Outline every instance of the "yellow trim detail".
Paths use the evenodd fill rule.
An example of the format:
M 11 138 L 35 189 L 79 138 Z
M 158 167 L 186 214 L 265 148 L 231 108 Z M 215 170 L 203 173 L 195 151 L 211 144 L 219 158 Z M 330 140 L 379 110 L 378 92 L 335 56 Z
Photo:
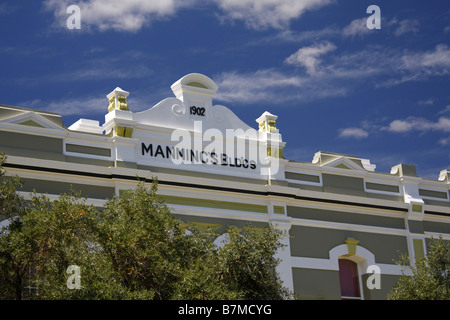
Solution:
M 285 214 L 285 210 L 284 206 L 273 206 L 274 213 L 277 214 Z
M 191 82 L 187 84 L 189 86 L 201 88 L 205 89 L 209 89 L 203 84 L 198 82 Z
M 127 102 L 127 98 L 123 96 L 117 96 L 117 107 L 116 104 L 116 97 L 114 96 L 109 99 L 108 113 L 116 109 L 122 110 L 125 111 L 129 111 L 129 108 Z
M 283 149 L 272 148 L 268 147 L 267 150 L 267 156 L 269 157 L 278 158 L 282 158 L 283 153 Z
M 347 238 L 345 241 L 346 245 L 347 243 L 348 249 L 348 255 L 355 255 L 356 253 L 356 247 L 359 242 L 359 240 L 357 240 L 351 237 Z
M 265 205 L 242 203 L 223 201 L 215 200 L 199 199 L 184 197 L 171 196 L 161 195 L 160 197 L 168 204 L 201 207 L 213 208 L 229 210 L 242 211 L 261 213 L 268 214 L 268 207 Z
M 416 261 L 417 261 L 426 257 L 425 256 L 423 241 L 422 239 L 413 239 L 413 243 L 415 256 Z
M 116 126 L 115 129 L 115 135 L 118 136 L 124 137 L 131 138 L 133 133 L 133 128 L 124 127 L 118 126 Z
M 23 125 L 30 126 L 43 128 L 43 126 L 39 124 L 32 120 L 27 120 L 29 121 L 25 121 L 18 124 Z

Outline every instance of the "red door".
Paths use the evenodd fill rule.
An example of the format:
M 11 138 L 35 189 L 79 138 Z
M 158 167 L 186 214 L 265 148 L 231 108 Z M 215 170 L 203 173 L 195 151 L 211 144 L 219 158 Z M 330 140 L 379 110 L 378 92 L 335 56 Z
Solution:
M 350 299 L 361 299 L 359 287 L 359 282 L 357 264 L 351 260 L 345 259 L 339 259 L 339 273 L 340 279 L 341 295 L 343 300 Z

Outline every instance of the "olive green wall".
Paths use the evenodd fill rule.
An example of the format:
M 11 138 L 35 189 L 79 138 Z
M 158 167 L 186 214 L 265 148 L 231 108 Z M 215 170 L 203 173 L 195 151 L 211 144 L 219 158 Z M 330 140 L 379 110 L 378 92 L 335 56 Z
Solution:
M 369 189 L 373 190 L 390 192 L 397 193 L 399 192 L 399 187 L 397 186 L 382 184 L 376 183 L 366 182 L 366 189 Z
M 339 275 L 339 271 L 320 270 L 300 268 L 293 268 L 292 271 L 294 292 L 295 298 L 305 300 L 339 300 L 341 297 L 340 290 Z
M 69 152 L 83 153 L 86 154 L 102 156 L 109 157 L 111 156 L 111 149 L 94 147 L 80 145 L 70 144 L 66 144 L 66 151 Z
M 82 196 L 95 199 L 109 199 L 113 197 L 115 193 L 115 187 L 106 187 L 97 185 L 79 184 L 72 183 L 43 180 L 32 179 L 26 178 L 21 178 L 23 185 L 20 189 L 20 191 L 29 192 L 34 192 L 52 195 L 69 194 L 72 190 L 81 192 Z
M 295 225 L 291 227 L 289 235 L 292 237 L 290 244 L 291 256 L 298 257 L 320 258 L 329 259 L 329 251 L 339 245 L 344 244 L 346 239 L 351 237 L 359 241 L 358 246 L 364 247 L 375 255 L 376 263 L 392 264 L 399 259 L 399 251 L 407 253 L 407 242 L 405 236 L 399 236 L 348 230 L 340 230 L 314 227 L 298 226 Z
M 340 300 L 341 298 L 339 274 L 339 271 L 327 270 L 321 270 L 302 268 L 293 268 L 293 274 L 294 294 L 296 299 L 305 300 Z M 399 276 L 393 275 L 380 275 L 380 289 L 369 289 L 367 286 L 367 280 L 372 274 L 368 273 L 361 276 L 361 282 L 363 290 L 363 298 L 366 300 L 386 300 L 389 293 L 394 285 L 398 282 Z
M 405 229 L 404 218 L 398 218 L 363 214 L 317 209 L 302 207 L 287 206 L 287 215 L 294 218 L 334 222 L 354 224 L 383 227 L 390 228 Z
M 366 274 L 361 276 L 361 280 L 363 285 L 363 292 L 365 300 L 386 300 L 390 291 L 391 291 L 393 287 L 399 280 L 400 276 L 396 275 L 381 275 L 380 280 L 380 289 L 369 289 L 366 284 L 368 278 L 372 274 Z
M 322 174 L 323 186 L 325 192 L 330 192 L 350 195 L 361 196 L 365 196 L 364 183 L 364 179 L 360 178 L 351 177 L 331 174 Z
M 285 178 L 287 179 L 291 179 L 309 182 L 320 183 L 320 177 L 318 176 L 306 174 L 294 173 L 290 172 L 286 172 L 285 174 Z
M 43 159 L 64 161 L 65 159 L 63 152 L 63 140 L 58 138 L 54 138 L 32 135 L 2 131 L 0 131 L 0 152 L 3 152 L 8 155 L 27 157 Z

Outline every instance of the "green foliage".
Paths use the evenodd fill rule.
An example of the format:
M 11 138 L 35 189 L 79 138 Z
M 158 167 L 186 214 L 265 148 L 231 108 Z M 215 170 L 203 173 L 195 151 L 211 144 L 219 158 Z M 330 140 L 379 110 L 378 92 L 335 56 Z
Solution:
M 14 198 L 14 184 L 10 181 L 1 184 L 2 204 L 11 223 L 0 236 L 0 299 L 282 299 L 290 297 L 288 291 L 283 288 L 275 269 L 279 262 L 273 257 L 280 245 L 280 234 L 271 227 L 260 230 L 249 228 L 241 230 L 231 227 L 228 232 L 231 243 L 219 249 L 212 242 L 218 235 L 215 229 L 183 224 L 172 215 L 169 209 L 156 194 L 157 181 L 149 189 L 141 183 L 132 191 L 124 192 L 110 200 L 100 209 L 87 204 L 80 194 L 61 195 L 56 201 L 50 201 L 47 197 L 32 195 L 32 202 L 26 205 L 22 198 Z M 81 285 L 80 289 L 69 289 L 67 283 L 69 276 L 66 271 L 71 264 L 80 267 Z
M 23 199 L 16 192 L 17 188 L 19 188 L 22 183 L 18 177 L 4 177 L 6 173 L 2 166 L 6 160 L 6 156 L 0 152 L 0 220 L 14 216 L 17 212 L 21 210 L 23 205 Z
M 409 259 L 406 255 L 402 255 L 398 264 L 405 270 L 410 270 L 411 275 L 406 275 L 406 272 L 404 271 L 398 282 L 392 289 L 388 296 L 388 300 L 450 300 L 450 244 L 441 239 L 431 239 L 428 246 L 427 253 L 427 258 L 421 259 L 413 266 L 410 266 Z
M 278 262 L 274 257 L 277 248 L 282 247 L 279 241 L 281 234 L 270 227 L 263 230 L 254 229 L 250 227 L 245 229 L 241 232 L 232 227 L 228 233 L 230 237 L 230 244 L 226 245 L 219 253 L 222 269 L 223 278 L 235 292 L 239 293 L 241 298 L 246 299 L 256 299 L 260 300 L 267 299 L 282 299 L 288 297 L 288 292 L 281 289 L 281 285 L 275 270 Z
M 8 219 L 12 221 L 9 227 L 11 231 L 7 232 L 5 228 L 0 227 L 0 267 L 0 294 L 0 298 L 12 298 L 21 295 L 23 283 L 22 279 L 26 272 L 29 261 L 25 249 L 22 249 L 23 239 L 19 238 L 15 238 L 12 232 L 17 229 L 21 224 L 16 219 L 24 213 L 24 199 L 16 193 L 16 189 L 21 185 L 20 179 L 16 177 L 5 177 L 6 171 L 1 167 L 6 160 L 5 154 L 0 154 L 0 222 L 4 221 Z

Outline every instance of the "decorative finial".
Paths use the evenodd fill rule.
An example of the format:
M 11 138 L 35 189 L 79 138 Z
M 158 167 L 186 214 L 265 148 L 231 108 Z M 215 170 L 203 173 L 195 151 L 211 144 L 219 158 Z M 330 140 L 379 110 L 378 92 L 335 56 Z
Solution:
M 269 133 L 278 133 L 278 129 L 276 127 L 276 121 L 278 117 L 266 111 L 255 121 L 259 124 L 259 131 Z
M 127 97 L 129 96 L 129 92 L 125 91 L 118 87 L 111 92 L 111 93 L 106 96 L 108 98 L 109 104 L 108 108 L 108 112 L 110 112 L 116 109 L 120 110 L 129 111 L 129 108 L 127 102 Z

